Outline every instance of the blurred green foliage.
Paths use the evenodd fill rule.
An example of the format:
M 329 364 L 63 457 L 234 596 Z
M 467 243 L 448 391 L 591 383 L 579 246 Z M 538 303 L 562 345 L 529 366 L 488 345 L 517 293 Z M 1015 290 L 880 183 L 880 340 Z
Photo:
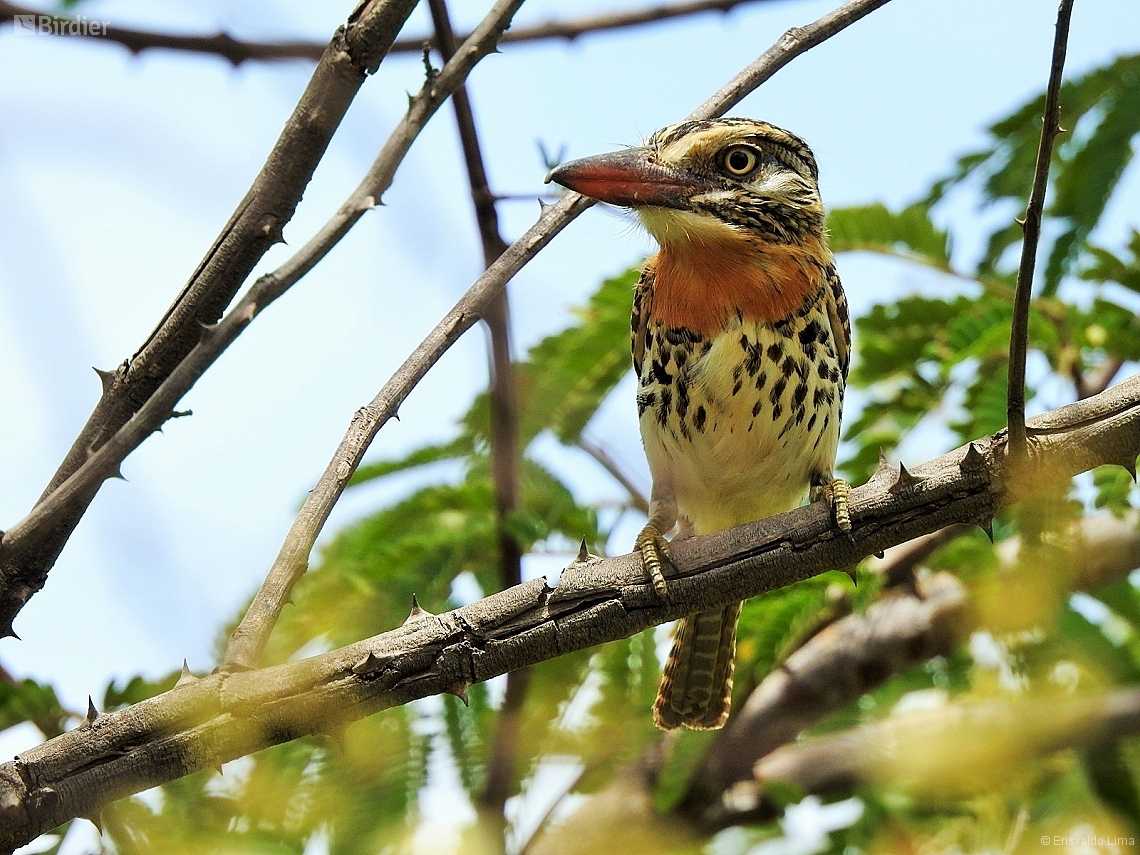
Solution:
M 649 632 L 533 667 L 520 718 L 504 725 L 501 685 L 473 685 L 466 706 L 448 695 L 352 724 L 338 739 L 301 739 L 227 765 L 224 775 L 200 772 L 112 806 L 103 816 L 109 844 L 127 853 L 376 853 L 418 851 L 503 851 L 500 830 L 435 841 L 419 816 L 426 793 L 445 794 L 474 829 L 489 764 L 507 742 L 513 751 L 513 794 L 505 821 L 510 852 L 568 851 L 597 832 L 623 851 L 707 852 L 708 838 L 677 830 L 669 813 L 716 734 L 659 735 L 648 716 L 659 674 L 658 633 Z M 1011 295 L 1020 230 L 1011 221 L 1028 192 L 1043 104 L 1037 97 L 990 127 L 985 147 L 965 156 L 915 204 L 895 212 L 877 203 L 830 212 L 832 249 L 892 256 L 934 271 L 937 297 L 911 293 L 879 304 L 858 319 L 843 470 L 854 483 L 869 478 L 882 452 L 892 457 L 910 439 L 930 455 L 1003 428 Z M 1098 511 L 1133 520 L 1137 494 L 1131 477 L 1119 467 L 1102 467 L 1064 494 L 1002 514 L 996 522 L 997 550 L 979 531 L 956 539 L 929 558 L 929 568 L 957 573 L 974 598 L 975 644 L 990 644 L 988 657 L 964 649 L 870 685 L 868 692 L 813 728 L 823 734 L 879 719 L 918 696 L 969 699 L 1100 691 L 1140 680 L 1140 595 L 1125 573 L 1071 596 L 1079 582 L 1080 543 L 1066 539 L 1083 516 Z M 479 395 L 448 441 L 360 468 L 353 485 L 419 471 L 418 487 L 349 526 L 324 547 L 319 564 L 301 581 L 266 656 L 273 663 L 345 644 L 400 625 L 415 595 L 433 612 L 453 606 L 459 578 L 488 593 L 499 588 L 495 503 L 489 469 L 489 398 Z M 1066 402 L 1078 382 L 1140 361 L 1135 294 L 1140 292 L 1140 231 L 1115 250 L 1091 242 L 1140 132 L 1140 56 L 1129 56 L 1063 85 L 1062 114 L 1070 132 L 1056 151 L 1046 222 L 1047 246 L 1030 328 L 1034 388 L 1051 390 L 1042 407 Z M 1084 825 L 1103 835 L 1140 835 L 1139 746 L 1128 740 L 1043 757 L 974 793 L 919 794 L 888 782 L 860 790 L 862 816 L 830 836 L 827 852 L 1035 851 L 1038 839 Z M 595 553 L 627 550 L 601 522 L 636 508 L 635 496 L 604 516 L 583 502 L 536 450 L 535 438 L 547 436 L 585 456 L 580 440 L 594 413 L 629 369 L 628 316 L 636 269 L 605 281 L 567 329 L 540 342 L 518 362 L 522 463 L 519 508 L 507 525 L 524 550 L 573 555 L 582 538 Z M 880 580 L 863 567 L 857 592 L 838 573 L 755 598 L 741 616 L 737 705 L 822 625 L 883 595 Z M 0 681 L 0 727 L 31 722 L 49 737 L 77 719 L 61 707 L 49 685 Z M 984 212 L 979 252 L 972 259 L 941 216 L 945 199 L 970 193 Z M 108 687 L 103 706 L 116 709 L 170 688 L 177 674 Z M 718 852 L 740 852 L 789 832 L 769 822 L 718 840 Z M 631 778 L 646 792 L 664 838 L 639 832 Z M 559 785 L 544 774 L 553 767 L 576 770 Z

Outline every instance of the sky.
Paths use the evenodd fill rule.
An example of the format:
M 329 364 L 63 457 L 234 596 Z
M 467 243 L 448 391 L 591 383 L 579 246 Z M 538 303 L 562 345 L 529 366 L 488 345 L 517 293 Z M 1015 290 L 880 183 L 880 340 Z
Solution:
M 165 674 L 186 659 L 195 672 L 214 668 L 220 626 L 237 614 L 266 572 L 303 497 L 322 472 L 356 409 L 368 400 L 480 272 L 481 256 L 451 112 L 445 107 L 423 133 L 384 199 L 312 273 L 255 322 L 182 402 L 195 413 L 147 441 L 122 467 L 127 481 L 106 484 L 39 593 L 15 620 L 22 641 L 0 640 L 0 663 L 14 675 L 53 683 L 66 705 L 79 710 L 112 679 Z M 192 272 L 256 174 L 312 72 L 309 62 L 247 63 L 235 69 L 222 59 L 158 50 L 133 56 L 117 44 L 17 34 L 2 26 L 0 46 L 0 529 L 26 515 L 98 399 L 99 383 L 91 367 L 112 368 L 135 351 Z M 733 111 L 788 128 L 810 142 L 820 164 L 826 205 L 906 204 L 983 140 L 983 128 L 1045 87 L 1056 5 L 1045 0 L 896 0 L 785 68 Z M 790 28 L 830 11 L 838 0 L 770 0 L 712 14 L 565 42 L 509 45 L 476 68 L 469 85 L 494 191 L 532 197 L 547 191 L 539 145 L 574 158 L 633 143 L 690 112 Z M 515 346 L 521 350 L 565 326 L 603 277 L 625 270 L 653 250 L 650 239 L 615 211 L 596 206 L 573 224 L 511 284 Z M 419 56 L 396 56 L 362 87 L 284 236 L 298 248 L 353 190 L 424 76 Z M 209 34 L 221 29 L 244 39 L 327 39 L 354 2 L 91 0 L 78 8 L 86 18 L 165 32 Z M 476 328 L 445 356 L 376 439 L 370 458 L 390 457 L 445 437 L 485 380 L 485 339 Z M 1140 49 L 1140 8 L 1134 0 L 1079 0 L 1074 13 L 1066 73 L 1073 76 Z M 845 255 L 838 262 L 855 314 L 899 294 L 956 287 L 933 274 L 879 259 Z M 628 378 L 588 429 L 647 488 Z M 531 0 L 515 18 L 518 25 L 642 5 L 637 0 Z M 539 439 L 538 451 L 588 498 L 619 495 L 607 476 Z M 1139 218 L 1140 180 L 1132 169 L 1110 210 L 1099 242 L 1116 247 Z M 351 492 L 332 515 L 327 533 L 413 488 L 414 478 Z M 962 260 L 977 252 L 978 207 L 962 198 L 941 212 Z M 527 198 L 499 204 L 503 233 L 512 240 L 534 222 L 539 204 Z M 488 3 L 454 0 L 457 31 L 472 27 Z M 31 729 L 0 735 L 0 757 L 30 747 Z M 254 274 L 281 264 L 293 250 L 279 245 Z M 426 11 L 417 9 L 407 33 L 428 32 Z M 547 572 L 550 563 L 534 560 L 529 572 Z M 636 520 L 618 534 L 632 543 Z

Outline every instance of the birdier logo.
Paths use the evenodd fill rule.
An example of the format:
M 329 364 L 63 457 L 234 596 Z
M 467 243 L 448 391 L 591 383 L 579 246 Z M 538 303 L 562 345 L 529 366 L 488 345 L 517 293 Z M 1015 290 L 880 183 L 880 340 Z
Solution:
M 106 36 L 109 21 L 95 21 L 82 16 L 73 19 L 37 14 L 15 14 L 13 18 L 14 34 L 19 35 L 63 35 L 86 36 Z

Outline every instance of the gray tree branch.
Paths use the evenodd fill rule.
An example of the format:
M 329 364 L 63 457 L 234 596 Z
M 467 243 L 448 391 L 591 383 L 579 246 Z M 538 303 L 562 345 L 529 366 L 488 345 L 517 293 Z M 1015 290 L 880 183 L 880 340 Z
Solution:
M 814 637 L 765 678 L 713 742 L 695 772 L 675 811 L 705 830 L 719 828 L 736 821 L 746 806 L 731 794 L 736 783 L 749 780 L 756 760 L 795 740 L 805 729 L 901 672 L 936 656 L 950 654 L 966 630 L 967 594 L 961 583 L 951 574 L 941 573 L 919 583 L 913 592 L 895 592 L 872 604 L 864 613 L 847 616 Z M 746 805 L 753 812 L 762 804 Z
M 268 746 L 307 735 L 327 732 L 383 709 L 442 692 L 462 693 L 470 683 L 638 632 L 646 627 L 747 598 L 837 567 L 848 566 L 876 552 L 955 523 L 986 523 L 997 509 L 1098 464 L 1135 460 L 1140 448 L 1140 374 L 1099 395 L 1032 420 L 1027 462 L 1011 471 L 1005 433 L 975 441 L 904 474 L 883 472 L 851 493 L 853 531 L 850 539 L 835 529 L 825 504 L 816 504 L 730 530 L 677 543 L 668 600 L 658 600 L 635 555 L 571 564 L 553 590 L 540 578 L 440 616 L 416 613 L 400 628 L 320 656 L 258 671 L 214 674 L 118 712 L 99 717 L 0 765 L 0 848 L 13 848 L 71 818 L 95 815 L 104 804 L 197 770 L 207 769 Z

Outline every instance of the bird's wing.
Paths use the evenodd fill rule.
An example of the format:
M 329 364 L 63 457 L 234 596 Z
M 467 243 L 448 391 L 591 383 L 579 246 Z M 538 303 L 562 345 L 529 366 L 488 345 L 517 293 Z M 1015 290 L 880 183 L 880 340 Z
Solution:
M 851 330 L 846 297 L 834 265 L 829 265 L 825 273 L 826 278 L 825 295 L 827 312 L 843 378 L 847 378 L 850 362 Z

